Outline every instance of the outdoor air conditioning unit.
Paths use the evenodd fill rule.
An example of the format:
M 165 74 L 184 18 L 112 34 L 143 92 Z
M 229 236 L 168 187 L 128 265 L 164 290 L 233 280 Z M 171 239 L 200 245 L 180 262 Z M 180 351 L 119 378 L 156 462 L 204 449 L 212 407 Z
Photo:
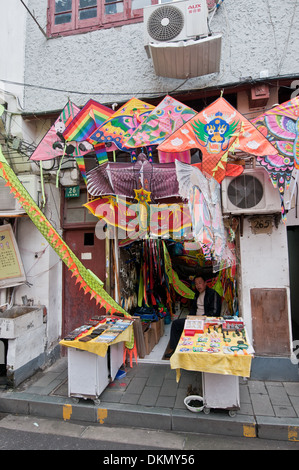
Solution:
M 144 24 L 145 44 L 178 41 L 186 40 L 202 36 L 207 36 L 209 32 L 207 20 L 208 12 L 206 0 L 193 1 L 187 0 L 148 6 L 144 8 Z
M 7 186 L 5 186 L 6 182 L 4 179 L 0 178 L 0 212 L 14 212 L 23 213 L 25 212 L 18 202 L 17 198 L 14 198 L 13 193 L 10 192 L 10 188 Z M 17 176 L 25 188 L 37 204 L 39 203 L 39 195 L 41 191 L 41 185 L 40 176 L 33 174 L 25 174 Z
M 281 210 L 281 203 L 279 191 L 274 187 L 266 170 L 263 167 L 251 169 L 245 169 L 241 175 L 236 177 L 227 177 L 223 180 L 221 185 L 222 191 L 222 204 L 223 214 L 231 213 L 232 214 L 242 214 L 246 215 L 279 213 Z
M 148 6 L 144 8 L 144 24 L 145 46 L 148 57 L 152 59 L 153 64 L 156 75 L 164 77 L 186 79 L 219 72 L 220 68 L 222 34 L 210 34 L 208 27 L 208 10 L 206 0 L 195 2 L 187 0 Z

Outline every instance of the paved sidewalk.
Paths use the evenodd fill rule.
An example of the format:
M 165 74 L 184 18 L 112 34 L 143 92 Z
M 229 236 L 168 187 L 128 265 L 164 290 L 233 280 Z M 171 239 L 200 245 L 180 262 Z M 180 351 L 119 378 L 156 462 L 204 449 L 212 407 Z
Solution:
M 100 397 L 100 404 L 89 400 L 68 398 L 67 369 L 67 358 L 61 358 L 49 368 L 39 372 L 15 389 L 9 389 L 3 386 L 0 390 L 0 412 L 51 418 L 74 422 L 89 423 L 111 426 L 125 426 L 169 431 L 211 434 L 242 437 L 284 440 L 299 442 L 299 382 L 266 382 L 240 378 L 240 395 L 241 407 L 233 418 L 224 410 L 211 410 L 210 414 L 190 412 L 184 405 L 184 399 L 190 389 L 201 393 L 201 373 L 182 370 L 180 382 L 176 382 L 175 370 L 171 370 L 167 360 L 165 364 L 138 363 L 126 368 L 126 376 L 111 383 Z

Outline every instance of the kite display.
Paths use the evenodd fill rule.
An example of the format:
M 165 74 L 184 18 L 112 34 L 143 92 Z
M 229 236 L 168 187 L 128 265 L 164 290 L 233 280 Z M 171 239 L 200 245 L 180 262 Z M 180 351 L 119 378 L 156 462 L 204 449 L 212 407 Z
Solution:
M 100 126 L 99 126 L 95 132 L 91 134 L 90 139 L 99 143 L 108 143 L 113 144 L 120 150 L 128 153 L 128 149 L 124 144 L 125 139 L 127 139 L 155 107 L 136 98 L 132 98 L 119 109 L 107 120 Z M 136 160 L 135 152 L 132 152 L 132 161 Z
M 94 100 L 90 99 L 80 111 L 76 115 L 63 132 L 63 136 L 66 141 L 74 141 L 81 142 L 86 140 L 93 144 L 97 143 L 90 138 L 91 134 L 102 124 L 114 114 L 114 112 L 112 109 L 102 105 Z
M 166 137 L 167 137 L 197 114 L 194 110 L 171 97 L 167 95 L 153 110 L 124 142 L 125 146 L 134 148 L 158 145 L 164 141 Z
M 159 145 L 157 149 L 167 152 L 182 151 L 194 148 L 199 148 L 202 153 L 202 171 L 216 179 L 220 183 L 225 176 L 225 170 L 227 162 L 228 151 L 240 149 L 250 154 L 257 155 L 264 155 L 278 153 L 269 142 L 253 125 L 222 97 L 221 97 L 191 119 Z
M 192 230 L 195 241 L 199 242 L 207 259 L 219 261 L 222 257 L 224 251 L 226 240 L 226 236 L 222 216 L 220 194 L 220 185 L 215 179 L 210 177 L 206 178 L 200 170 L 193 166 L 184 164 L 176 160 L 176 168 L 179 187 L 181 197 L 188 200 L 192 223 L 193 230 Z
M 278 152 L 278 154 L 269 153 L 268 155 L 256 157 L 259 162 L 268 172 L 274 187 L 278 189 L 280 193 L 282 206 L 282 215 L 285 216 L 284 201 L 284 195 L 285 191 L 289 186 L 294 168 L 299 170 L 299 97 L 298 96 L 286 102 L 275 107 L 252 120 L 252 122 L 263 135 L 268 139 Z
M 71 141 L 66 142 L 63 133 L 68 125 L 69 125 L 76 115 L 81 110 L 75 105 L 69 101 L 64 108 L 59 116 L 39 144 L 31 156 L 30 159 L 34 161 L 43 161 L 53 159 L 57 157 L 61 157 L 65 155 L 73 157 L 76 157 L 92 151 L 93 147 L 88 141 L 81 142 Z
M 50 245 L 72 273 L 72 277 L 74 277 L 76 282 L 85 295 L 89 294 L 91 299 L 94 298 L 97 305 L 106 309 L 106 311 L 112 314 L 116 312 L 122 313 L 126 316 L 131 316 L 103 289 L 103 282 L 93 273 L 85 267 L 67 245 L 48 220 L 29 194 L 8 164 L 0 148 L 0 176 L 6 180 L 6 186 L 10 187 L 10 191 L 19 202 L 37 228 Z
M 87 173 L 87 190 L 91 196 L 117 195 L 129 198 L 134 198 L 135 194 L 134 190 L 142 187 L 146 190 L 151 192 L 153 201 L 174 196 L 179 196 L 175 165 L 174 163 L 164 164 L 160 164 L 150 163 L 143 154 L 139 154 L 137 162 L 130 163 L 110 162 L 99 166 L 91 170 Z

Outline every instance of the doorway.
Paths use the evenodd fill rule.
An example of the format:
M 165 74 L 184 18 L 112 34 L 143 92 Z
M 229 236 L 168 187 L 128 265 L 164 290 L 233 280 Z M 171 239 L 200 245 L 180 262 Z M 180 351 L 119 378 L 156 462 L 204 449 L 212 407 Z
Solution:
M 63 336 L 77 327 L 88 321 L 91 317 L 101 315 L 106 313 L 105 309 L 99 307 L 96 303 L 95 299 L 91 299 L 89 294 L 84 295 L 83 289 L 79 289 L 80 285 L 75 283 L 75 279 L 70 271 L 64 264 L 63 269 Z M 67 244 L 86 268 L 90 270 L 101 280 L 105 283 L 106 273 L 106 259 L 105 240 L 98 239 L 95 234 L 95 229 L 78 228 L 78 229 L 66 231 L 64 237 Z

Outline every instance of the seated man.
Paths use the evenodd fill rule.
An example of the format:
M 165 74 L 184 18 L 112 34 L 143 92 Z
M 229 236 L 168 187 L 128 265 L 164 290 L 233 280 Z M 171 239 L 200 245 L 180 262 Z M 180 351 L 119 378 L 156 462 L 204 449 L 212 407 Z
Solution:
M 196 292 L 190 311 L 189 315 L 203 316 L 220 316 L 221 310 L 221 298 L 218 293 L 214 290 L 208 287 L 206 280 L 203 275 L 195 276 L 195 284 Z M 184 330 L 185 318 L 180 318 L 173 321 L 171 328 L 170 340 L 169 345 L 171 351 L 164 355 L 167 358 L 171 357 L 175 349 L 183 331 Z

